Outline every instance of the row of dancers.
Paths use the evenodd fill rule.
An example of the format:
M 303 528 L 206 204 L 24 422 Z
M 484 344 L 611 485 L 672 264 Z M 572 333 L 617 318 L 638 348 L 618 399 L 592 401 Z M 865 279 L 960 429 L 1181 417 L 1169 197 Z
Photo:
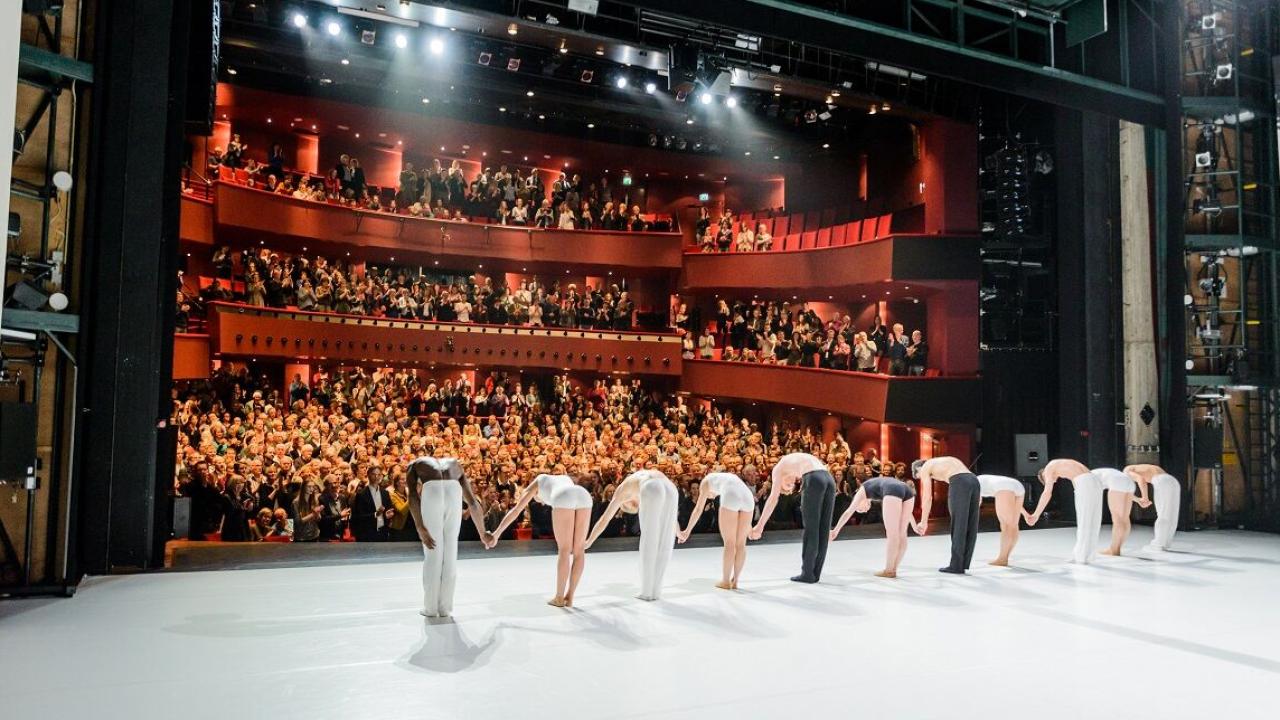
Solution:
M 963 575 L 970 567 L 976 541 L 980 505 L 984 498 L 993 498 L 1001 533 L 999 553 L 989 564 L 1007 567 L 1023 520 L 1034 527 L 1050 501 L 1056 481 L 1069 480 L 1074 486 L 1077 534 L 1071 561 L 1086 564 L 1095 557 L 1105 491 L 1113 522 L 1111 546 L 1102 553 L 1119 556 L 1131 529 L 1129 516 L 1133 505 L 1156 506 L 1157 518 L 1150 550 L 1167 550 L 1176 529 L 1180 494 L 1179 482 L 1157 465 L 1131 465 L 1122 469 L 1088 468 L 1073 459 L 1052 459 L 1038 475 L 1045 488 L 1034 511 L 1024 509 L 1025 485 L 1013 477 L 974 474 L 956 457 L 938 457 L 913 463 L 912 476 L 920 482 L 920 520 L 915 519 L 917 491 L 911 483 L 891 477 L 873 477 L 860 485 L 847 510 L 833 523 L 836 483 L 825 463 L 809 453 L 790 453 L 773 466 L 771 493 L 754 525 L 755 495 L 735 473 L 711 472 L 701 481 L 697 501 L 685 528 L 678 528 L 678 490 L 666 474 L 650 469 L 635 471 L 618 485 L 603 515 L 591 526 L 592 495 L 567 475 L 540 474 L 521 490 L 515 504 L 491 532 L 483 526 L 484 509 L 456 459 L 423 457 L 409 465 L 410 508 L 425 550 L 423 576 L 424 604 L 422 615 L 447 618 L 452 614 L 459 534 L 464 501 L 485 547 L 491 549 L 533 501 L 550 506 L 557 556 L 555 591 L 549 605 L 571 608 L 585 565 L 585 554 L 618 511 L 639 514 L 640 600 L 660 600 L 665 572 L 675 543 L 685 543 L 711 499 L 719 499 L 719 529 L 723 540 L 722 577 L 716 588 L 737 590 L 746 558 L 747 539 L 759 540 L 781 496 L 800 491 L 802 523 L 801 572 L 790 580 L 803 583 L 820 582 L 828 545 L 856 513 L 866 513 L 875 501 L 881 503 L 886 540 L 885 567 L 875 575 L 894 579 L 906 551 L 909 527 L 921 536 L 927 532 L 936 481 L 946 484 L 951 527 L 950 561 L 940 572 Z

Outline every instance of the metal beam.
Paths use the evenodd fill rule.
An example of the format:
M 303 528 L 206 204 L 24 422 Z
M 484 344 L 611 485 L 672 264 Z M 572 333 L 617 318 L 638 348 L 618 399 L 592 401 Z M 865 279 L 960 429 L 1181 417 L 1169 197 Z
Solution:
M 71 80 L 86 83 L 93 83 L 93 68 L 91 64 L 42 49 L 22 42 L 19 49 L 19 77 L 25 80 L 33 80 L 43 73 L 56 81 Z
M 11 308 L 4 310 L 4 327 L 9 329 L 35 331 L 47 331 L 51 333 L 64 333 L 73 334 L 79 332 L 79 315 L 68 313 L 58 313 Z
M 804 38 L 804 43 L 839 53 L 854 53 L 925 74 L 961 81 L 1073 109 L 1098 112 L 1145 125 L 1164 125 L 1165 103 L 1162 97 L 1067 71 L 1008 58 L 832 12 L 779 0 L 739 0 L 735 2 L 713 2 L 691 3 L 686 0 L 623 0 L 627 4 L 696 21 L 769 37 Z

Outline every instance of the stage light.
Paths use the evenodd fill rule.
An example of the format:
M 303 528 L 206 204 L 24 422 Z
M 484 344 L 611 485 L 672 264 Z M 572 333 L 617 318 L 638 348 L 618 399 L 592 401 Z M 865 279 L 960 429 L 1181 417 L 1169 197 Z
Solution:
M 438 38 L 432 38 L 429 42 L 429 50 L 432 55 L 441 55 L 444 51 L 444 43 L 442 39 Z
M 422 98 L 422 103 L 425 104 L 429 104 L 430 100 L 429 98 L 425 97 Z
M 822 146 L 823 149 L 828 149 L 830 148 L 830 144 L 828 143 L 824 143 Z
M 299 29 L 307 27 L 307 19 L 305 15 L 299 12 L 295 12 L 292 17 L 292 21 L 294 26 Z
M 539 114 L 538 117 L 539 120 L 545 120 L 545 114 Z
M 529 97 L 534 97 L 535 93 L 533 90 L 530 90 L 526 92 L 526 96 Z
M 615 86 L 619 89 L 625 89 L 628 84 L 628 79 L 624 76 L 619 76 L 615 81 Z
M 327 25 L 327 31 L 329 35 L 334 36 L 338 36 L 341 32 L 342 29 L 340 24 L 336 21 L 330 20 Z
M 710 93 L 704 92 L 699 95 L 700 102 L 704 105 L 709 105 L 713 99 Z
M 592 82 L 593 76 L 593 70 L 584 70 L 581 74 L 580 81 L 584 83 L 588 83 Z
M 595 128 L 595 124 L 593 123 L 588 123 L 587 126 L 588 129 L 593 129 Z
M 725 101 L 725 105 L 729 108 L 736 108 L 738 104 L 738 100 L 732 96 L 728 96 Z
M 482 66 L 487 66 L 490 64 L 492 57 L 491 53 L 487 52 L 481 52 L 478 58 L 478 63 Z
M 874 105 L 872 105 L 869 110 L 867 114 L 873 115 L 877 114 L 878 108 Z
M 499 107 L 499 112 L 505 113 L 507 110 L 507 108 L 505 107 Z
M 228 75 L 234 76 L 238 74 L 238 71 L 237 71 L 233 68 L 228 67 L 227 71 Z
M 652 82 L 647 82 L 644 87 L 645 94 L 654 94 L 656 91 L 656 84 Z
M 402 33 L 397 33 L 394 38 L 394 42 L 395 46 L 399 49 L 403 49 L 407 48 L 408 40 L 406 36 Z
M 744 151 L 744 156 L 749 156 L 752 154 L 751 151 Z
M 512 36 L 516 36 L 518 33 L 518 25 L 513 22 L 508 25 L 507 29 L 507 33 Z
M 833 89 L 830 94 L 830 97 L 840 97 L 841 94 L 839 90 L 835 90 Z
M 686 119 L 686 125 L 690 125 L 694 124 L 694 118 L 690 117 Z
M 521 65 L 521 59 L 517 58 L 509 58 L 507 65 L 507 70 L 511 72 L 518 72 Z
M 346 66 L 350 64 L 350 60 L 347 58 L 342 58 L 341 61 L 340 61 L 342 65 Z
M 568 50 L 566 42 L 562 39 L 558 49 L 561 54 L 567 54 Z
M 778 155 L 774 155 L 773 158 L 775 160 L 779 160 L 780 158 L 780 156 Z

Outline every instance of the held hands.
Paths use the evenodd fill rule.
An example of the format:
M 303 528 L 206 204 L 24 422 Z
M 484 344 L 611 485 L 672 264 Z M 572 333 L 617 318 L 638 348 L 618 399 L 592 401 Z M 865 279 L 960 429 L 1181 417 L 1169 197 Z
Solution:
M 928 526 L 928 519 L 924 518 L 919 521 L 914 523 L 914 525 L 916 532 L 919 536 L 923 536 L 927 534 Z
M 481 536 L 481 541 L 486 549 L 491 549 L 496 543 L 494 535 L 486 530 Z
M 685 530 L 677 533 L 676 537 L 678 544 L 684 544 L 688 539 L 690 534 L 689 530 Z
M 763 527 L 757 526 L 752 528 L 752 529 L 748 536 L 752 540 L 759 540 L 763 533 Z
M 1039 513 L 1032 514 L 1028 514 L 1024 509 L 1022 512 L 1023 516 L 1029 527 L 1035 525 L 1039 518 Z
M 1142 498 L 1137 498 L 1136 501 L 1138 505 L 1142 508 L 1147 508 L 1152 505 L 1152 501 L 1148 499 Z

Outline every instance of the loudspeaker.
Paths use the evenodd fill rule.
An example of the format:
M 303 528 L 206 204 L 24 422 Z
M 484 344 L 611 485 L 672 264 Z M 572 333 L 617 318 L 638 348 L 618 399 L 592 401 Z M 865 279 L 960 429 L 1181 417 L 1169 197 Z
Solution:
M 1207 468 L 1218 469 L 1222 468 L 1223 442 L 1223 430 L 1220 424 L 1199 420 L 1193 424 L 1193 465 L 1198 468 Z
M 187 47 L 188 51 L 184 122 L 187 132 L 206 136 L 212 134 L 216 108 L 216 95 L 220 57 L 221 15 L 221 3 L 216 0 L 192 0 Z
M 37 419 L 35 405 L 31 403 L 0 402 L 0 448 L 0 480 L 14 481 L 25 478 L 27 468 L 36 462 L 36 441 Z

